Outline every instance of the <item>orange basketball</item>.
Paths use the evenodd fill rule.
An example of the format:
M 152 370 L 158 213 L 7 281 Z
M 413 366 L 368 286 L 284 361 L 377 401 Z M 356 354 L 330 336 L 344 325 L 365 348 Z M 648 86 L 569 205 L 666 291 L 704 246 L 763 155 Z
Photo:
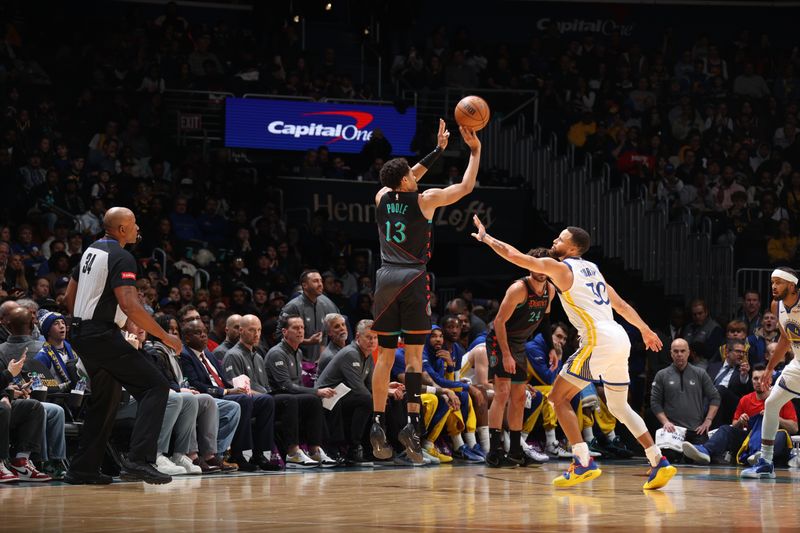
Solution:
M 465 97 L 458 102 L 455 109 L 455 117 L 456 121 L 459 125 L 476 131 L 483 128 L 487 125 L 490 118 L 490 112 L 489 107 L 485 100 L 477 96 L 471 95 Z

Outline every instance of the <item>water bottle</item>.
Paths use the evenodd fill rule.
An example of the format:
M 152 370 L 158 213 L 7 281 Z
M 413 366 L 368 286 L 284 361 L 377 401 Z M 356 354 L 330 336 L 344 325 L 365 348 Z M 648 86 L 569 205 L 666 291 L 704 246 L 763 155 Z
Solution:
M 30 374 L 31 380 L 31 390 L 36 391 L 47 390 L 47 387 L 42 384 L 41 378 L 39 374 L 35 372 Z
M 77 383 L 75 385 L 71 392 L 74 394 L 84 395 L 87 383 L 86 377 L 81 377 Z

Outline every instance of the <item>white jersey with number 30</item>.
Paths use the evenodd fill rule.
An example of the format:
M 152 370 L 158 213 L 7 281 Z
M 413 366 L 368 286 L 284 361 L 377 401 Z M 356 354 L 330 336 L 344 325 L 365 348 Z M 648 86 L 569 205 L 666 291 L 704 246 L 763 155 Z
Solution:
M 572 325 L 576 327 L 583 342 L 594 342 L 593 338 L 596 334 L 596 325 L 600 322 L 613 321 L 613 314 L 605 280 L 598 268 L 594 263 L 575 257 L 570 257 L 562 261 L 571 268 L 574 277 L 573 284 L 569 289 L 559 293 L 562 305 Z

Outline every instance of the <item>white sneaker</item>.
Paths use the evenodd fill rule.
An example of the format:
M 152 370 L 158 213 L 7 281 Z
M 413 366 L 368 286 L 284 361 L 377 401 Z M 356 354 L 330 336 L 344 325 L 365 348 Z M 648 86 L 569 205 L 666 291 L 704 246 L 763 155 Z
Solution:
M 545 451 L 549 456 L 559 458 L 567 459 L 571 459 L 573 456 L 571 452 L 565 449 L 558 443 L 551 443 L 546 446 Z
M 538 463 L 548 462 L 549 456 L 547 454 L 539 452 L 527 443 L 523 445 L 523 452 L 532 460 Z
M 172 463 L 166 456 L 159 454 L 156 459 L 155 468 L 160 472 L 167 475 L 174 476 L 186 474 L 186 470 L 183 468 Z
M 287 455 L 285 461 L 285 466 L 287 469 L 294 468 L 314 468 L 319 467 L 320 463 L 311 459 L 302 449 L 298 449 L 294 455 Z
M 321 446 L 317 448 L 317 452 L 311 455 L 310 459 L 318 463 L 323 468 L 332 468 L 340 465 L 340 463 L 329 457 Z
M 184 474 L 194 475 L 198 475 L 202 474 L 202 470 L 200 466 L 194 465 L 191 459 L 187 455 L 180 453 L 175 453 L 171 459 L 171 460 L 175 465 L 184 469 L 185 470 Z

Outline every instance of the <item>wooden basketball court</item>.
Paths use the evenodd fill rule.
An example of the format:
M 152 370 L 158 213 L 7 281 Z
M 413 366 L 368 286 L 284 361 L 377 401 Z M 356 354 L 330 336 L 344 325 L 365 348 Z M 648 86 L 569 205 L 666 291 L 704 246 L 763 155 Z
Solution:
M 0 486 L 0 531 L 38 531 L 99 532 L 142 531 L 286 532 L 425 531 L 655 531 L 662 529 L 750 531 L 764 529 L 799 530 L 800 514 L 797 503 L 800 492 L 800 471 L 780 470 L 775 481 L 740 481 L 737 468 L 683 466 L 664 491 L 643 492 L 644 462 L 602 463 L 603 475 L 593 482 L 571 489 L 554 490 L 549 482 L 567 463 L 554 463 L 526 469 L 500 470 L 476 466 L 448 466 L 409 468 L 340 469 L 282 473 L 179 477 L 169 485 L 157 486 L 118 482 L 102 488 L 51 483 Z

